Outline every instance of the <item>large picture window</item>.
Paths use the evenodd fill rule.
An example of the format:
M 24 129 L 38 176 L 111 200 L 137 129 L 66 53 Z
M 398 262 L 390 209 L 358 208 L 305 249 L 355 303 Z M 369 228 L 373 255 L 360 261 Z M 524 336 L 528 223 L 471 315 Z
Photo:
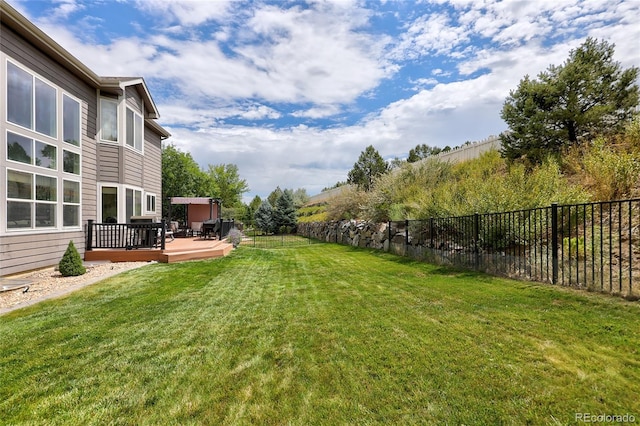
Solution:
M 81 142 L 81 102 L 18 64 L 7 60 L 6 90 L 0 91 L 6 98 L 6 117 L 0 117 L 5 139 L 7 168 L 0 186 L 6 188 L 1 196 L 6 208 L 6 214 L 2 214 L 2 229 L 8 231 L 48 230 L 69 227 L 79 228 L 81 224 L 81 187 L 80 178 L 82 157 Z
M 127 107 L 126 118 L 126 144 L 131 147 L 141 152 L 143 148 L 143 121 L 141 115 L 128 108 Z

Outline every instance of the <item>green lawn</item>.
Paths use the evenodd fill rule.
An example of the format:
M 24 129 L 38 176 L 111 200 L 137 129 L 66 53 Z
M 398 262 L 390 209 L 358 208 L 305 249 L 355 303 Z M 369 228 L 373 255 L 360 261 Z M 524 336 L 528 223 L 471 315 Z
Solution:
M 633 415 L 640 422 L 640 304 L 609 297 L 449 270 L 381 253 L 328 244 L 314 244 L 293 249 L 265 250 L 242 247 L 224 259 L 176 264 L 157 264 L 130 271 L 58 300 L 45 302 L 0 317 L 0 424 L 328 424 L 576 424 L 576 413 Z

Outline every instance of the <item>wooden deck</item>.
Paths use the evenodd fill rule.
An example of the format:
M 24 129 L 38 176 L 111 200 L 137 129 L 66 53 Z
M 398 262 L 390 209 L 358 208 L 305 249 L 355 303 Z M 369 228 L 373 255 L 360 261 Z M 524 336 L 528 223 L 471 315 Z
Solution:
M 165 246 L 165 250 L 158 249 L 134 249 L 130 250 L 120 249 L 95 249 L 91 251 L 85 251 L 84 258 L 85 261 L 98 261 L 107 260 L 113 262 L 154 261 L 165 263 L 171 263 L 192 260 L 218 258 L 226 255 L 233 249 L 232 244 L 228 243 L 224 240 L 218 240 L 204 239 L 197 237 L 188 237 L 186 238 L 176 238 L 171 242 L 168 238 Z

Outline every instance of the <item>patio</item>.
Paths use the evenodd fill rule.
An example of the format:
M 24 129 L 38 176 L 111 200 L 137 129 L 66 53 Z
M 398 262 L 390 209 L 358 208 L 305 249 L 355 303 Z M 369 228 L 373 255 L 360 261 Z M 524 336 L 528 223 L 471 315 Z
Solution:
M 107 260 L 113 262 L 150 261 L 156 261 L 166 263 L 171 263 L 192 260 L 216 258 L 225 256 L 232 250 L 233 246 L 225 240 L 219 240 L 205 239 L 198 237 L 187 237 L 183 238 L 176 238 L 172 241 L 167 240 L 164 250 L 157 248 L 142 248 L 129 250 L 125 249 L 94 249 L 90 251 L 85 251 L 84 258 L 85 261 L 96 261 Z

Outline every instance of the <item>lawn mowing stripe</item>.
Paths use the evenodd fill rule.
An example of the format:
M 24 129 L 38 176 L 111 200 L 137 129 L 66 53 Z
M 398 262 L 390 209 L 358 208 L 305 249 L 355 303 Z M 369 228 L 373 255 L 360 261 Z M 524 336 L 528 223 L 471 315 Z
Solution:
M 435 267 L 388 255 L 332 245 L 315 245 L 303 248 L 270 250 L 240 248 L 227 258 L 174 265 L 157 265 L 124 274 L 69 297 L 13 313 L 0 319 L 0 417 L 17 423 L 50 420 L 63 424 L 135 423 L 139 424 L 258 423 L 323 424 L 348 423 L 430 423 L 505 424 L 571 422 L 574 411 L 626 410 L 637 414 L 640 377 L 638 304 Z

